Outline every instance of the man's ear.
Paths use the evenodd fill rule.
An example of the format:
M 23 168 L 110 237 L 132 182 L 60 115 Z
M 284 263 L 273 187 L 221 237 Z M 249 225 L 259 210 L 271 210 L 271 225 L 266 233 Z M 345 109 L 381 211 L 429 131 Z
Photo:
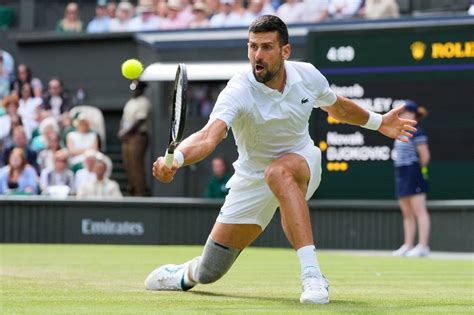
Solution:
M 287 60 L 287 58 L 288 60 L 291 54 L 291 45 L 289 44 L 287 44 L 282 47 L 282 49 L 283 59 Z

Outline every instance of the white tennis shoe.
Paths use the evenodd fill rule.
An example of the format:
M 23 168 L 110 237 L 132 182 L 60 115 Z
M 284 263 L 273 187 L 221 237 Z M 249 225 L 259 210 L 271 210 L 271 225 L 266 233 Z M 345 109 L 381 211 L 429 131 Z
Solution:
M 193 287 L 186 287 L 184 281 L 184 276 L 185 272 L 188 272 L 188 266 L 195 260 L 200 257 L 197 257 L 183 264 L 179 265 L 170 264 L 159 267 L 152 271 L 147 277 L 145 281 L 145 285 L 146 289 L 150 290 L 161 291 L 187 291 Z
M 430 249 L 428 246 L 424 246 L 424 245 L 419 244 L 417 245 L 406 253 L 406 257 L 425 257 L 429 255 L 430 253 Z
M 392 252 L 392 256 L 404 256 L 414 247 L 411 247 L 407 245 L 403 244 L 400 248 Z
M 303 293 L 301 294 L 300 301 L 301 303 L 320 304 L 325 304 L 329 303 L 329 285 L 327 280 L 324 276 L 312 271 L 303 273 L 302 277 L 302 281 Z

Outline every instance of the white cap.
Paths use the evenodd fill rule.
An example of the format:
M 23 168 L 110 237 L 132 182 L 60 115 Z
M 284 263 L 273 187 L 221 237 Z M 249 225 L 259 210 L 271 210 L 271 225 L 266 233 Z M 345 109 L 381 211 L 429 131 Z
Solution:
M 168 0 L 167 3 L 167 7 L 172 9 L 181 10 L 182 8 L 181 1 L 179 0 Z
M 133 10 L 133 5 L 129 2 L 120 2 L 117 7 L 118 10 L 131 11 Z

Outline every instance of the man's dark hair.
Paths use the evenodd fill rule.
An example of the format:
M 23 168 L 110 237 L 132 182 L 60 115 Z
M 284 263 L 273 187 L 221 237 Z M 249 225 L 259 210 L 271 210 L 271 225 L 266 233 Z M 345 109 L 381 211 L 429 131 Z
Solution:
M 284 45 L 288 44 L 289 39 L 287 26 L 279 17 L 272 15 L 264 15 L 259 17 L 253 21 L 249 28 L 249 33 L 277 32 L 278 34 L 280 46 L 284 46 Z

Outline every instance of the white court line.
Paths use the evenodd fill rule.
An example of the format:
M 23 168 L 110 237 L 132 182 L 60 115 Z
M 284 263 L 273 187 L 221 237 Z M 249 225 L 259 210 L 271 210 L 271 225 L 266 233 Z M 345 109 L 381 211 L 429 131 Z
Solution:
M 391 251 L 375 250 L 325 250 L 321 249 L 323 250 L 318 250 L 318 252 L 323 252 L 328 253 L 349 255 L 364 256 L 394 257 L 391 255 Z M 470 260 L 474 261 L 474 253 L 470 252 L 446 252 L 432 251 L 429 256 L 423 258 L 434 259 L 439 259 L 460 260 Z M 407 258 L 408 259 L 415 259 L 413 258 Z

